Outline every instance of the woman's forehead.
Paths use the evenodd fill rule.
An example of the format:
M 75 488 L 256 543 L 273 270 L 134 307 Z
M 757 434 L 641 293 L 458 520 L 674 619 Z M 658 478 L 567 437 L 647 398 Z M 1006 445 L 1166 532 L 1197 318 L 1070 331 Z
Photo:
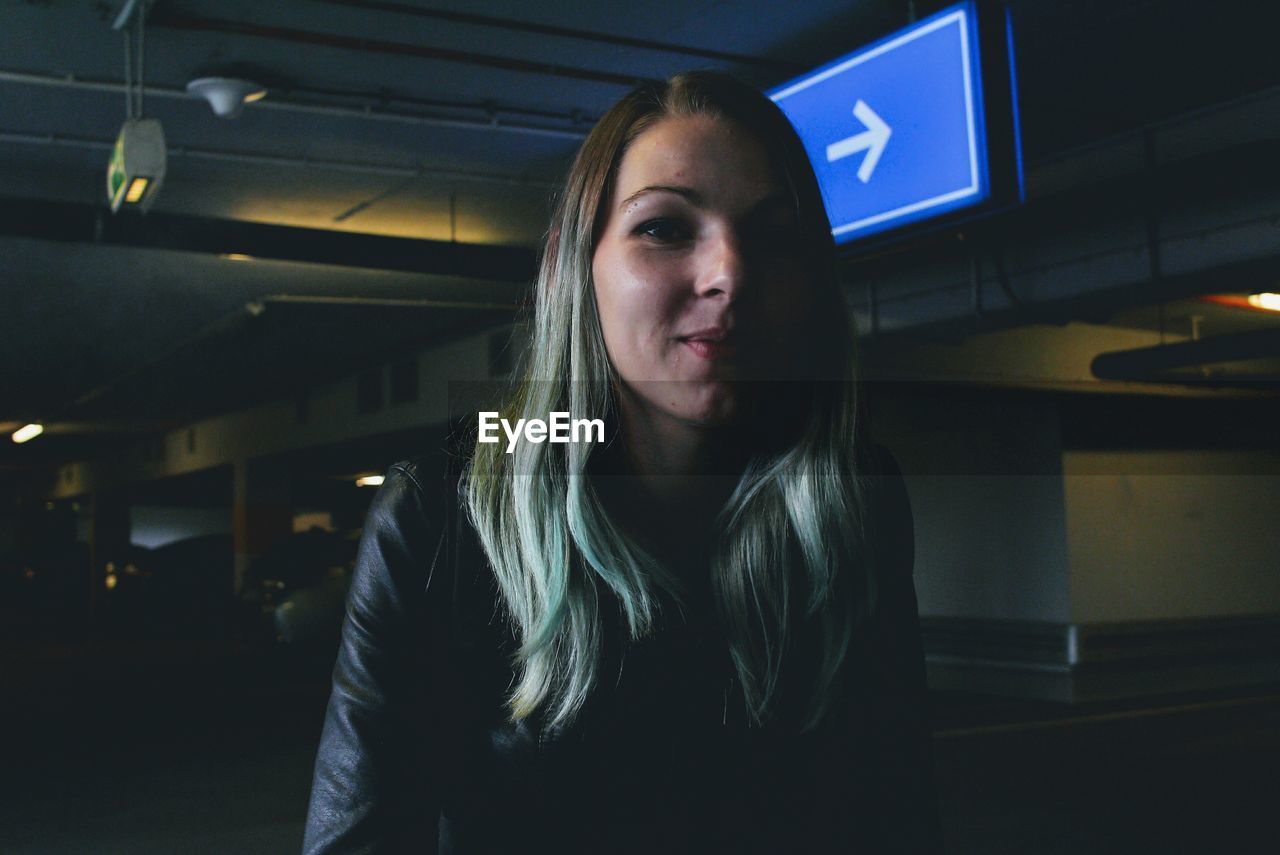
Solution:
M 620 164 L 615 185 L 615 206 L 620 206 L 643 195 L 647 188 L 687 188 L 704 202 L 753 202 L 776 193 L 782 188 L 764 146 L 752 131 L 736 121 L 705 115 L 662 118 L 637 136 L 628 148 Z

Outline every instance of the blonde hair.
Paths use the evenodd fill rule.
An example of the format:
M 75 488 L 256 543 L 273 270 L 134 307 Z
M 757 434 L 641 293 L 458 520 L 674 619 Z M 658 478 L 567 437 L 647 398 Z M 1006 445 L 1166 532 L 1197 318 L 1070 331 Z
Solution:
M 855 623 L 866 615 L 874 591 L 861 555 L 862 489 L 855 469 L 856 392 L 852 333 L 836 281 L 832 241 L 820 193 L 802 146 L 783 114 L 763 95 L 730 77 L 697 71 L 639 87 L 620 100 L 596 125 L 576 156 L 551 223 L 537 281 L 532 341 L 527 360 L 501 414 L 510 419 L 540 417 L 555 411 L 615 417 L 615 375 L 606 352 L 591 277 L 592 257 L 604 223 L 615 174 L 629 143 L 653 123 L 667 116 L 711 115 L 740 123 L 760 140 L 793 199 L 804 249 L 796 255 L 808 266 L 818 294 L 807 406 L 787 445 L 753 455 L 718 519 L 718 543 L 711 562 L 711 586 L 750 715 L 757 723 L 768 719 L 776 704 L 783 659 L 797 619 L 817 621 L 822 650 L 806 726 L 818 723 L 849 649 Z M 601 607 L 611 591 L 632 641 L 654 631 L 663 592 L 680 603 L 682 586 L 671 571 L 627 536 L 602 505 L 587 468 L 592 443 L 525 443 L 508 455 L 501 445 L 477 443 L 469 466 L 466 495 L 469 516 L 489 560 L 520 645 L 516 655 L 517 678 L 508 703 L 514 720 L 542 711 L 549 727 L 570 723 L 594 689 L 602 657 Z M 803 578 L 808 595 L 798 619 L 793 600 L 794 574 Z

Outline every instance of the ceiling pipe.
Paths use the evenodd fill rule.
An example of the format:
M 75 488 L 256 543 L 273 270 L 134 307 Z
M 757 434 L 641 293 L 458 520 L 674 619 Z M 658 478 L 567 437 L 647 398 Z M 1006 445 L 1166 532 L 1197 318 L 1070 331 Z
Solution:
M 260 303 L 266 303 L 347 306 L 369 306 L 390 308 L 445 309 L 458 309 L 478 311 L 508 311 L 515 312 L 525 306 L 527 300 L 514 300 L 507 302 L 446 300 L 426 298 L 422 299 L 365 297 L 361 296 L 334 296 L 279 294 L 262 297 Z
M 510 71 L 610 84 L 630 88 L 647 80 L 643 77 L 587 68 L 565 66 L 550 62 L 531 61 L 467 51 L 281 27 L 266 26 L 231 20 L 185 15 L 170 11 L 153 13 L 151 26 L 194 32 L 217 32 L 384 55 L 405 56 L 487 67 Z
M 1264 383 L 1273 384 L 1280 379 L 1278 374 L 1242 375 L 1208 375 L 1198 378 L 1182 377 L 1167 372 L 1219 363 L 1280 357 L 1280 328 L 1269 328 L 1239 333 L 1219 335 L 1184 342 L 1098 354 L 1091 363 L 1092 374 L 1099 379 L 1144 382 L 1214 384 Z
M 650 51 L 690 56 L 797 73 L 805 70 L 806 66 L 747 55 L 693 47 L 606 33 L 442 9 L 429 9 L 406 3 L 381 0 L 313 0 L 324 4 L 370 11 L 391 13 L 511 31 L 553 36 L 595 43 L 637 48 Z
M 500 113 L 552 117 L 543 112 L 516 108 L 497 109 L 491 104 L 467 104 L 445 105 L 453 109 L 485 112 L 485 117 L 476 119 L 387 110 L 374 105 L 384 100 L 381 96 L 355 94 L 348 97 L 365 99 L 366 104 L 358 107 L 281 100 L 274 96 L 271 100 L 257 101 L 247 106 L 257 109 L 355 119 L 385 121 L 411 125 L 514 133 L 523 135 L 566 139 L 578 141 L 586 138 L 586 128 L 561 128 L 516 122 L 500 117 Z M 72 75 L 60 76 L 0 69 L 0 82 L 49 87 L 74 91 L 123 93 L 126 86 L 121 82 L 79 79 Z M 147 96 L 184 100 L 200 100 L 185 89 L 147 86 Z M 572 112 L 562 117 L 565 122 L 576 123 L 579 113 Z
M 551 189 L 559 186 L 556 182 L 506 175 L 434 168 L 291 157 L 259 153 L 231 152 L 175 146 L 167 148 L 168 156 L 243 164 L 294 168 L 323 169 L 358 174 L 398 177 L 430 176 L 448 180 L 498 184 Z M 114 141 L 103 138 L 93 138 L 54 134 L 35 134 L 0 129 L 0 142 L 58 146 L 108 152 L 114 147 Z

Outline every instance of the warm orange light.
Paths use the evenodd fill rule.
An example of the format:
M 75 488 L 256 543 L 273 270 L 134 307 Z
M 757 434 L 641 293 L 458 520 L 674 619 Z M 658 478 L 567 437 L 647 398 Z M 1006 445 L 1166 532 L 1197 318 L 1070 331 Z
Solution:
M 224 253 L 219 256 L 226 260 L 241 261 L 249 261 L 253 260 L 253 256 L 241 253 Z
M 117 576 L 113 575 L 108 575 L 105 579 L 105 587 L 109 590 L 113 590 L 117 585 L 118 581 Z
M 137 203 L 144 195 L 149 185 L 149 178 L 143 177 L 135 177 L 130 184 L 125 196 L 125 203 Z
M 267 94 L 267 90 L 264 88 L 246 94 L 243 98 L 243 103 L 251 103 L 263 99 Z
M 357 487 L 374 486 L 381 486 L 384 481 L 384 475 L 370 475 L 357 478 L 355 483 Z

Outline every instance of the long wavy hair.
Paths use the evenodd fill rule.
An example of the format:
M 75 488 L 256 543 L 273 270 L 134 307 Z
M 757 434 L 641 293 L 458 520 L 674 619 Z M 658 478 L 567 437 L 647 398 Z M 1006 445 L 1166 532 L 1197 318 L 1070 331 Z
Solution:
M 753 454 L 717 520 L 717 542 L 710 565 L 711 589 L 751 719 L 763 724 L 776 709 L 784 657 L 801 622 L 814 629 L 820 650 L 804 726 L 814 727 L 823 717 L 857 625 L 868 615 L 874 592 L 862 554 L 863 491 L 855 462 L 857 411 L 853 334 L 836 279 L 834 249 L 821 195 L 802 144 L 782 112 L 760 92 L 721 73 L 693 72 L 638 87 L 619 101 L 594 127 L 575 158 L 553 216 L 537 278 L 531 347 L 500 415 L 506 419 L 543 418 L 554 411 L 615 417 L 618 379 L 606 352 L 591 275 L 594 250 L 604 227 L 616 172 L 630 142 L 662 118 L 704 115 L 735 121 L 760 139 L 793 202 L 804 248 L 797 254 L 814 283 L 813 335 L 806 337 L 811 375 L 786 442 Z M 504 444 L 476 443 L 467 474 L 466 499 L 469 516 L 486 553 L 517 637 L 516 678 L 508 703 L 513 721 L 540 710 L 548 727 L 567 725 L 578 713 L 597 683 L 603 652 L 602 608 L 615 606 L 632 641 L 654 632 L 665 594 L 679 604 L 682 586 L 671 570 L 635 541 L 605 509 L 588 469 L 593 443 L 523 443 L 508 455 Z

